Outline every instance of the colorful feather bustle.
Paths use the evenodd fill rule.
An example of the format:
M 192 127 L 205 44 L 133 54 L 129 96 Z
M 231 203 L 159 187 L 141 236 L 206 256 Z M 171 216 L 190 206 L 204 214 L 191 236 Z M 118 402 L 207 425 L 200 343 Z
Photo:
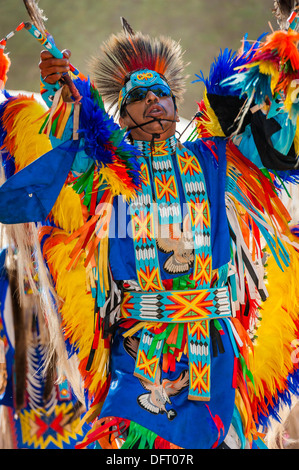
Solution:
M 107 377 L 107 371 L 105 367 L 107 360 L 107 350 L 106 345 L 100 338 L 93 364 L 93 368 L 87 373 L 86 366 L 90 351 L 91 343 L 94 336 L 94 300 L 90 291 L 87 290 L 86 273 L 83 256 L 78 262 L 75 270 L 68 270 L 69 258 L 70 253 L 74 247 L 74 243 L 65 245 L 65 243 L 69 235 L 61 229 L 57 229 L 49 227 L 44 227 L 40 232 L 44 255 L 53 278 L 58 296 L 63 300 L 60 310 L 65 339 L 77 354 L 79 361 L 79 367 L 84 381 L 84 385 L 88 392 L 90 400 L 100 393 L 101 386 Z M 102 361 L 103 369 L 98 368 Z M 47 240 L 43 239 L 48 235 Z
M 295 31 L 276 31 L 265 38 L 263 34 L 252 46 L 248 41 L 244 39 L 243 48 L 237 53 L 233 53 L 227 49 L 222 52 L 212 65 L 208 79 L 204 79 L 203 75 L 197 75 L 198 81 L 202 81 L 205 86 L 204 96 L 199 106 L 199 112 L 196 121 L 197 136 L 202 137 L 242 134 L 244 127 L 250 122 L 249 108 L 255 105 L 260 106 L 269 117 L 274 117 L 281 109 L 288 113 L 289 117 L 296 129 L 294 140 L 295 155 L 299 155 L 299 132 L 297 123 L 299 119 L 298 94 L 298 77 L 299 53 L 297 47 L 299 36 Z M 292 182 L 296 180 L 298 171 L 294 169 L 287 175 L 281 175 L 282 179 L 287 178 Z
M 234 75 L 224 81 L 223 84 L 229 86 L 230 90 L 233 88 L 238 91 L 240 96 L 247 95 L 248 98 L 254 98 L 256 104 L 261 104 L 265 103 L 267 99 L 274 100 L 278 98 L 283 101 L 283 107 L 289 114 L 295 124 L 298 117 L 298 101 L 297 97 L 298 93 L 297 85 L 299 65 L 299 53 L 297 48 L 297 44 L 299 39 L 299 33 L 294 31 L 276 31 L 269 35 L 266 39 L 258 48 L 253 56 L 244 67 L 237 67 Z
M 91 414 L 102 402 L 109 384 L 109 339 L 103 336 L 102 319 L 96 319 L 99 313 L 95 313 L 95 302 L 101 304 L 100 296 L 96 292 L 100 289 L 104 294 L 111 286 L 108 276 L 108 251 L 106 226 L 109 220 L 104 219 L 104 208 L 95 212 L 98 204 L 107 208 L 112 207 L 113 197 L 120 194 L 129 200 L 135 193 L 139 184 L 139 169 L 136 157 L 138 151 L 127 143 L 126 135 L 106 113 L 101 98 L 89 81 L 78 79 L 77 84 L 83 97 L 77 129 L 79 140 L 84 132 L 84 140 L 80 141 L 80 149 L 84 149 L 93 162 L 89 172 L 84 175 L 75 176 L 70 173 L 48 217 L 47 225 L 41 228 L 39 233 L 43 254 L 53 281 L 57 297 L 62 302 L 57 307 L 62 324 L 65 341 L 70 354 L 76 353 L 86 395 L 87 406 L 91 405 Z M 62 135 L 68 120 L 75 114 L 74 105 L 58 101 L 56 108 L 48 112 L 32 98 L 19 96 L 10 98 L 1 106 L 0 113 L 2 150 L 6 152 L 6 158 L 13 163 L 13 172 L 17 172 L 52 148 L 49 138 L 50 132 L 59 139 Z M 94 354 L 90 362 L 92 349 Z
M 108 235 L 109 219 L 114 197 L 120 195 L 129 201 L 134 196 L 139 184 L 139 168 L 136 157 L 138 151 L 127 142 L 125 133 L 106 113 L 102 99 L 89 80 L 76 79 L 75 84 L 83 98 L 81 103 L 76 136 L 80 141 L 79 149 L 84 151 L 91 159 L 91 166 L 83 175 L 74 176 L 71 172 L 49 216 L 50 226 L 41 228 L 40 237 L 44 256 L 53 279 L 58 297 L 63 301 L 59 310 L 61 317 L 65 340 L 70 350 L 76 352 L 86 395 L 88 412 L 85 419 L 92 420 L 93 413 L 97 414 L 108 389 L 109 381 L 109 355 L 110 351 L 109 336 L 104 337 L 103 320 L 100 311 L 107 295 L 111 295 L 111 282 L 109 278 L 108 257 Z M 56 109 L 52 109 L 41 131 L 47 135 L 51 133 L 58 138 L 63 134 L 67 120 L 75 116 L 76 110 L 67 106 L 59 99 Z
M 229 138 L 233 132 L 227 132 L 227 173 L 226 204 L 231 236 L 232 271 L 229 277 L 229 282 L 234 311 L 233 325 L 242 340 L 243 346 L 238 343 L 239 356 L 236 360 L 234 378 L 236 393 L 234 423 L 240 431 L 241 442 L 245 445 L 245 437 L 251 442 L 261 437 L 260 430 L 269 423 L 269 417 L 279 418 L 279 407 L 281 403 L 289 404 L 291 394 L 298 395 L 298 361 L 292 362 L 298 334 L 298 289 L 296 284 L 298 265 L 298 241 L 289 227 L 291 218 L 281 201 L 279 192 L 287 182 L 298 183 L 298 170 L 272 172 L 259 169 L 245 158 Z M 280 97 L 286 99 L 285 106 L 290 118 L 296 121 L 296 109 L 287 101 L 290 96 L 292 81 L 296 75 L 298 52 L 296 48 L 297 35 L 293 33 L 277 32 L 262 42 L 258 41 L 248 54 L 233 54 L 227 50 L 220 54 L 213 65 L 208 78 L 198 77 L 205 85 L 204 98 L 199 104 L 200 113 L 196 123 L 196 133 L 208 143 L 211 136 L 223 136 L 225 117 L 233 125 L 233 118 L 240 121 L 252 105 L 261 104 L 267 113 L 269 106 L 265 106 L 265 100 Z M 226 106 L 235 105 L 235 113 L 225 114 Z M 298 151 L 297 130 L 294 143 L 296 154 Z M 239 126 L 237 135 L 243 132 Z M 248 51 L 246 43 L 243 52 Z
M 259 426 L 266 423 L 269 415 L 277 417 L 277 410 L 280 400 L 287 400 L 288 393 L 296 387 L 292 384 L 299 379 L 286 377 L 294 371 L 289 359 L 284 361 L 291 348 L 289 339 L 294 340 L 297 334 L 296 314 L 289 304 L 283 307 L 283 300 L 290 294 L 290 302 L 298 302 L 298 294 L 293 286 L 296 278 L 293 269 L 298 269 L 298 254 L 292 244 L 298 246 L 289 227 L 290 216 L 281 201 L 269 173 L 267 176 L 245 158 L 232 143 L 228 141 L 227 148 L 228 173 L 227 186 L 227 210 L 232 238 L 232 264 L 237 275 L 229 277 L 232 296 L 235 301 L 235 316 L 233 323 L 242 339 L 244 346 L 240 352 L 241 356 L 237 364 L 236 381 L 236 408 L 242 423 L 245 437 L 250 441 L 259 437 Z M 270 265 L 275 266 L 277 281 L 294 273 L 294 278 L 283 285 L 290 289 L 285 294 L 277 289 L 277 297 L 274 293 L 272 305 L 272 275 L 270 281 L 268 265 L 264 273 L 265 245 L 271 254 Z M 260 340 L 248 339 L 255 330 L 261 334 Z M 259 366 L 260 361 L 263 361 L 263 355 L 272 358 L 267 369 L 266 362 Z M 275 364 L 281 364 L 281 376 L 275 377 L 277 370 Z M 277 319 L 272 316 L 273 305 L 277 304 Z M 278 337 L 276 330 L 281 332 Z M 264 322 L 265 328 L 260 327 Z M 268 323 L 272 327 L 267 329 Z
M 255 331 L 254 352 L 250 357 L 250 368 L 254 376 L 255 390 L 249 384 L 249 393 L 252 412 L 256 423 L 267 426 L 270 417 L 279 418 L 279 409 L 281 404 L 291 404 L 291 394 L 298 395 L 299 384 L 298 358 L 295 353 L 298 344 L 299 324 L 298 320 L 299 302 L 298 276 L 299 262 L 298 251 L 290 250 L 291 263 L 282 273 L 273 257 L 269 257 L 265 268 L 266 272 L 269 297 L 261 306 L 259 314 L 260 318 Z
M 26 166 L 48 151 L 52 148 L 50 141 L 45 135 L 39 135 L 39 130 L 42 123 L 42 118 L 45 112 L 43 106 L 36 101 L 33 96 L 17 95 L 19 96 L 11 97 L 1 104 L 0 111 L 1 138 L 1 149 L 5 151 L 7 155 L 6 158 L 12 159 L 15 165 L 15 172 Z
M 239 213 L 240 220 L 242 221 L 242 210 L 245 216 L 241 225 L 242 238 L 248 243 L 250 239 L 250 232 L 252 229 L 252 242 L 253 246 L 248 246 L 254 256 L 261 256 L 263 246 L 262 241 L 262 237 L 268 245 L 280 267 L 287 266 L 289 262 L 287 250 L 285 249 L 283 241 L 290 239 L 291 234 L 288 224 L 291 219 L 289 214 L 278 196 L 271 179 L 269 180 L 256 166 L 243 156 L 239 150 L 229 141 L 227 148 L 228 170 L 227 189 L 227 193 L 241 205 L 242 209 Z
M 271 177 L 267 177 L 253 164 L 246 159 L 230 141 L 227 145 L 228 176 L 227 183 L 227 211 L 232 239 L 232 264 L 235 274 L 230 276 L 229 281 L 236 315 L 232 320 L 243 342 L 239 360 L 236 365 L 236 405 L 246 438 L 251 440 L 259 437 L 259 424 L 266 424 L 266 419 L 271 415 L 277 417 L 277 408 L 280 400 L 287 400 L 287 394 L 297 386 L 292 384 L 298 382 L 298 378 L 288 379 L 288 374 L 292 374 L 296 368 L 291 363 L 291 342 L 296 339 L 298 324 L 297 314 L 298 292 L 296 283 L 299 258 L 294 246 L 299 246 L 289 227 L 290 218 L 277 193 Z M 265 246 L 271 255 L 265 269 Z M 255 330 L 257 339 L 252 336 Z
M 264 33 L 254 43 L 250 43 L 245 36 L 240 51 L 234 52 L 226 48 L 220 53 L 211 66 L 209 75 L 206 79 L 202 73 L 194 75 L 198 78 L 192 83 L 202 82 L 204 85 L 204 96 L 200 103 L 198 103 L 200 112 L 196 118 L 197 137 L 201 137 L 218 136 L 222 137 L 226 135 L 221 127 L 220 120 L 216 110 L 213 105 L 216 98 L 221 97 L 225 100 L 225 97 L 234 97 L 236 100 L 239 96 L 239 91 L 228 84 L 224 86 L 225 80 L 234 75 L 236 67 L 242 67 L 248 63 L 254 55 L 262 40 L 265 35 Z M 223 113 L 223 108 L 232 108 L 232 101 L 221 107 Z M 238 108 L 242 108 L 242 103 L 240 103 Z

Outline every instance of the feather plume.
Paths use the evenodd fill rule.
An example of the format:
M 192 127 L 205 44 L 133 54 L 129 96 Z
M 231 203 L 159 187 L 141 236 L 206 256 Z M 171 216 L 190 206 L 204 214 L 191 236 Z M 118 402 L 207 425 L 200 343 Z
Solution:
M 209 76 L 205 78 L 202 71 L 198 74 L 194 75 L 198 78 L 191 83 L 203 82 L 206 89 L 207 93 L 219 95 L 238 95 L 234 87 L 224 86 L 225 80 L 234 74 L 237 67 L 241 68 L 247 65 L 254 56 L 266 35 L 265 33 L 258 37 L 258 38 L 253 44 L 247 40 L 247 37 L 244 37 L 241 50 L 237 52 L 227 49 L 221 50 L 217 58 L 215 59 L 210 68 Z
M 298 336 L 298 282 L 298 252 L 290 249 L 291 263 L 282 275 L 273 257 L 269 257 L 266 267 L 269 295 L 268 299 L 261 306 L 260 314 L 261 319 L 257 326 L 253 353 L 250 357 L 250 368 L 253 374 L 255 382 L 255 394 L 250 386 L 249 391 L 251 406 L 255 418 L 260 424 L 267 425 L 270 416 L 278 419 L 279 406 L 283 403 L 290 405 L 290 393 L 298 394 L 298 361 L 294 360 L 294 349 Z
M 47 36 L 47 32 L 44 23 L 47 19 L 44 15 L 42 10 L 38 7 L 38 1 L 32 0 L 23 0 L 25 6 L 33 24 L 43 35 Z
M 84 130 L 84 149 L 87 155 L 93 159 L 95 163 L 103 182 L 106 181 L 113 192 L 120 194 L 121 192 L 127 196 L 133 196 L 140 183 L 139 163 L 136 157 L 139 155 L 139 151 L 133 146 L 128 143 L 126 139 L 126 134 L 105 111 L 102 99 L 97 90 L 93 88 L 89 81 L 83 81 L 76 78 L 75 83 L 83 99 L 80 114 L 80 123 L 78 133 Z
M 116 35 L 112 35 L 102 46 L 99 56 L 92 58 L 90 63 L 91 75 L 104 101 L 112 108 L 117 104 L 120 92 L 125 83 L 126 76 L 135 71 L 142 69 L 146 69 L 153 70 L 163 75 L 166 79 L 173 93 L 176 97 L 178 103 L 182 100 L 182 96 L 185 88 L 184 63 L 183 63 L 181 46 L 178 42 L 166 37 L 152 38 L 137 31 L 133 36 L 131 27 L 125 22 L 125 30 Z
M 39 292 L 33 291 L 39 296 L 42 310 L 45 315 L 50 335 L 50 346 L 47 360 L 46 369 L 50 363 L 53 352 L 56 351 L 58 361 L 57 366 L 60 373 L 67 376 L 77 397 L 83 400 L 81 385 L 77 368 L 75 356 L 68 358 L 57 312 L 58 299 L 42 256 L 38 235 L 38 227 L 33 223 L 27 225 L 24 231 L 24 225 L 16 224 L 5 226 L 5 233 L 8 238 L 14 240 L 19 252 L 18 261 L 18 291 L 22 301 L 24 297 L 24 276 L 28 277 L 31 286 L 34 291 L 34 282 L 31 267 L 34 259 L 39 276 L 38 283 Z M 42 105 L 35 101 L 33 96 L 29 97 L 20 94 L 15 97 L 9 97 L 0 107 L 0 144 L 2 157 L 5 169 L 6 177 L 10 176 L 32 162 L 51 149 L 51 143 L 47 136 L 39 132 L 45 110 Z M 53 208 L 52 217 L 57 224 L 64 226 L 69 231 L 76 230 L 82 221 L 80 198 L 71 187 L 64 186 L 58 199 Z M 66 215 L 72 212 L 71 219 Z M 67 218 L 70 223 L 65 223 Z M 11 255 L 15 255 L 13 249 Z
M 134 32 L 132 28 L 125 18 L 121 17 L 121 21 L 124 32 L 129 36 L 134 36 L 135 33 Z
M 42 123 L 41 119 L 45 111 L 43 107 L 40 103 L 36 102 L 33 96 L 29 97 L 21 94 L 8 100 L 2 104 L 0 111 L 0 119 L 1 131 L 0 144 L 3 150 L 7 152 L 14 161 L 17 172 L 21 168 L 27 165 L 48 151 L 52 148 L 50 140 L 44 135 L 38 133 Z
M 287 29 L 288 25 L 287 21 L 290 15 L 299 4 L 298 0 L 274 0 L 274 5 L 273 12 L 281 29 Z

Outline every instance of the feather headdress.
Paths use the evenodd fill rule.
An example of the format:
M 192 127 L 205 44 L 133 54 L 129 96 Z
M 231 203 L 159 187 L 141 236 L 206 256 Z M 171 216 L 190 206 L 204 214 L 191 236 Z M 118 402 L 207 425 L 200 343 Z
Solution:
M 155 71 L 164 76 L 168 84 L 178 103 L 182 100 L 182 96 L 185 88 L 185 78 L 184 71 L 185 65 L 183 62 L 181 45 L 177 42 L 167 37 L 153 38 L 140 32 L 135 33 L 125 20 L 122 18 L 123 31 L 116 35 L 112 35 L 101 47 L 101 52 L 99 56 L 92 59 L 90 64 L 91 70 L 91 75 L 97 88 L 102 96 L 104 101 L 112 108 L 117 104 L 120 92 L 125 83 L 126 77 L 131 73 L 138 70 L 147 69 Z

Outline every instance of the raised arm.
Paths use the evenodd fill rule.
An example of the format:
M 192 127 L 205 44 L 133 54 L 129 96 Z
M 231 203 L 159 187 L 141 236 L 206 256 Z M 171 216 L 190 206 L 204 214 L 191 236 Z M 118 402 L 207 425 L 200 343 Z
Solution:
M 278 31 L 266 37 L 262 36 L 253 44 L 245 39 L 242 50 L 234 53 L 226 49 L 222 52 L 212 65 L 209 77 L 198 76 L 199 80 L 204 82 L 205 88 L 204 96 L 200 104 L 200 115 L 197 121 L 197 131 L 199 137 L 207 137 L 216 136 L 230 139 L 238 146 L 242 153 L 260 168 L 285 171 L 295 169 L 297 162 L 298 149 L 296 135 L 297 129 L 295 88 L 292 82 L 296 72 L 294 65 L 299 56 L 295 43 L 297 33 L 282 31 Z M 293 64 L 287 60 L 288 51 L 282 52 L 287 45 L 292 46 Z M 280 36 L 280 49 L 276 49 L 278 36 Z M 295 95 L 295 103 L 290 102 Z

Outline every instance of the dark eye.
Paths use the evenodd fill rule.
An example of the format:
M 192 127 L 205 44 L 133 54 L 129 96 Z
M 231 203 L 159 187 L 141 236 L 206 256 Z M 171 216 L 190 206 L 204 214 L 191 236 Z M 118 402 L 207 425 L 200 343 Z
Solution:
M 170 91 L 168 90 L 164 87 L 157 87 L 152 89 L 153 93 L 157 95 L 155 96 L 161 97 L 165 97 L 170 96 Z
M 131 102 L 134 101 L 140 101 L 144 99 L 145 95 L 144 91 L 140 89 L 135 89 L 131 94 L 129 99 Z

